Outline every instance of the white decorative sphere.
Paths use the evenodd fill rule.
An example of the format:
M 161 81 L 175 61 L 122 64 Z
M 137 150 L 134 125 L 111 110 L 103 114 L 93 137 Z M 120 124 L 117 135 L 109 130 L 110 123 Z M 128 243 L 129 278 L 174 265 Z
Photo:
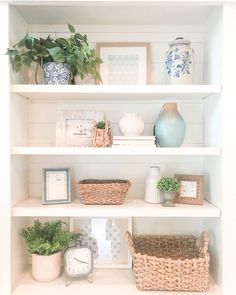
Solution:
M 122 117 L 119 123 L 119 127 L 121 132 L 124 136 L 137 136 L 141 135 L 144 130 L 144 122 L 143 120 L 138 114 L 134 113 L 128 113 L 123 117 Z

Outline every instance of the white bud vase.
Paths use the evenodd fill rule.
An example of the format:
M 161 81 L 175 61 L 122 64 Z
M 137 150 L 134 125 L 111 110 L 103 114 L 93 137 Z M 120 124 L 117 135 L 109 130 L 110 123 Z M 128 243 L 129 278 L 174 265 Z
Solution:
M 157 184 L 161 177 L 160 176 L 160 167 L 150 167 L 150 169 L 148 175 L 146 179 L 145 198 L 145 202 L 156 204 L 161 203 L 161 197 L 160 192 L 157 187 Z
M 144 129 L 144 122 L 143 120 L 138 114 L 134 113 L 128 113 L 120 120 L 119 125 L 119 126 L 121 133 L 125 136 L 137 136 L 141 135 Z

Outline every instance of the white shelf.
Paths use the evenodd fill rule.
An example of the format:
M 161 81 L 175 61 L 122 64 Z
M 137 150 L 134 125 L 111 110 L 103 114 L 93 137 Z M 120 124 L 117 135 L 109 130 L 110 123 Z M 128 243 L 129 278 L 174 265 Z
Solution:
M 41 198 L 29 198 L 18 205 L 12 208 L 12 216 L 19 217 L 49 216 L 54 217 L 86 217 L 90 216 L 97 217 L 101 217 L 105 216 L 110 217 L 116 216 L 117 217 L 125 217 L 129 216 L 138 217 L 220 217 L 220 209 L 205 201 L 203 205 L 196 205 L 176 204 L 176 207 L 163 207 L 159 204 L 149 204 L 140 199 L 126 199 L 122 205 L 87 205 L 81 204 L 78 200 L 74 201 L 70 204 L 48 205 L 41 205 Z
M 94 280 L 92 284 L 87 282 L 86 280 L 74 280 L 70 286 L 68 287 L 65 286 L 65 279 L 63 275 L 57 279 L 51 282 L 47 283 L 42 283 L 34 281 L 31 276 L 29 272 L 25 273 L 16 289 L 13 291 L 12 295 L 38 295 L 45 294 L 68 295 L 82 294 L 91 295 L 97 294 L 110 295 L 110 294 L 117 295 L 123 294 L 136 295 L 140 295 L 145 293 L 137 289 L 135 283 L 134 274 L 132 270 L 126 269 L 94 269 Z M 182 292 L 152 291 L 148 291 L 148 295 L 168 295 L 172 294 L 177 295 L 196 295 L 196 292 Z M 211 281 L 210 288 L 208 292 L 201 292 L 197 294 L 212 295 L 221 295 L 220 288 L 215 283 Z
M 199 156 L 220 156 L 222 150 L 218 147 L 192 147 L 170 148 L 154 148 L 132 147 L 123 147 L 101 148 L 96 148 L 90 147 L 86 148 L 76 147 L 27 147 L 22 146 L 18 147 L 14 147 L 12 150 L 12 155 L 97 155 L 95 156 L 104 155 L 108 156 L 119 155 L 125 155 L 130 156 L 134 155 L 153 156 Z
M 49 101 L 54 100 L 67 100 L 71 99 L 86 100 L 139 100 L 169 100 L 173 99 L 182 100 L 199 100 L 204 99 L 214 94 L 221 94 L 221 86 L 217 85 L 133 85 L 128 86 L 106 85 L 34 85 L 20 84 L 18 85 L 12 85 L 11 91 L 31 100 L 45 100 Z

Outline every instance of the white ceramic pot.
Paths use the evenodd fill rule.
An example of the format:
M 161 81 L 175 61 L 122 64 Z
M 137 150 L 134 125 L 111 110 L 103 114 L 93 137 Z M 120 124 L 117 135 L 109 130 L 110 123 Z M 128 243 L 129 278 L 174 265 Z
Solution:
M 137 136 L 141 135 L 144 129 L 144 122 L 143 120 L 138 114 L 134 113 L 127 113 L 119 122 L 119 126 L 121 133 L 125 136 Z
M 55 279 L 60 275 L 61 271 L 61 252 L 57 252 L 57 253 L 48 256 L 42 255 L 32 254 L 32 276 L 36 281 L 43 282 L 47 282 L 51 281 Z
M 150 167 L 148 175 L 146 179 L 145 196 L 145 202 L 156 204 L 161 203 L 161 197 L 160 192 L 157 187 L 157 184 L 161 177 L 160 176 L 160 167 L 156 167 L 152 166 L 154 167 Z
M 193 84 L 194 58 L 193 60 L 194 52 L 190 45 L 190 41 L 181 37 L 169 43 L 169 51 L 168 49 L 165 65 L 166 65 L 167 81 L 170 84 L 180 85 Z

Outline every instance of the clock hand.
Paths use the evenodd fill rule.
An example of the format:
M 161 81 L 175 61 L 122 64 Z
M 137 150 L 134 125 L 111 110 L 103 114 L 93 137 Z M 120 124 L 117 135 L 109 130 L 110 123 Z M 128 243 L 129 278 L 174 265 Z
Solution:
M 73 257 L 75 260 L 81 263 L 88 264 L 88 262 L 82 261 L 78 259 L 75 257 Z

